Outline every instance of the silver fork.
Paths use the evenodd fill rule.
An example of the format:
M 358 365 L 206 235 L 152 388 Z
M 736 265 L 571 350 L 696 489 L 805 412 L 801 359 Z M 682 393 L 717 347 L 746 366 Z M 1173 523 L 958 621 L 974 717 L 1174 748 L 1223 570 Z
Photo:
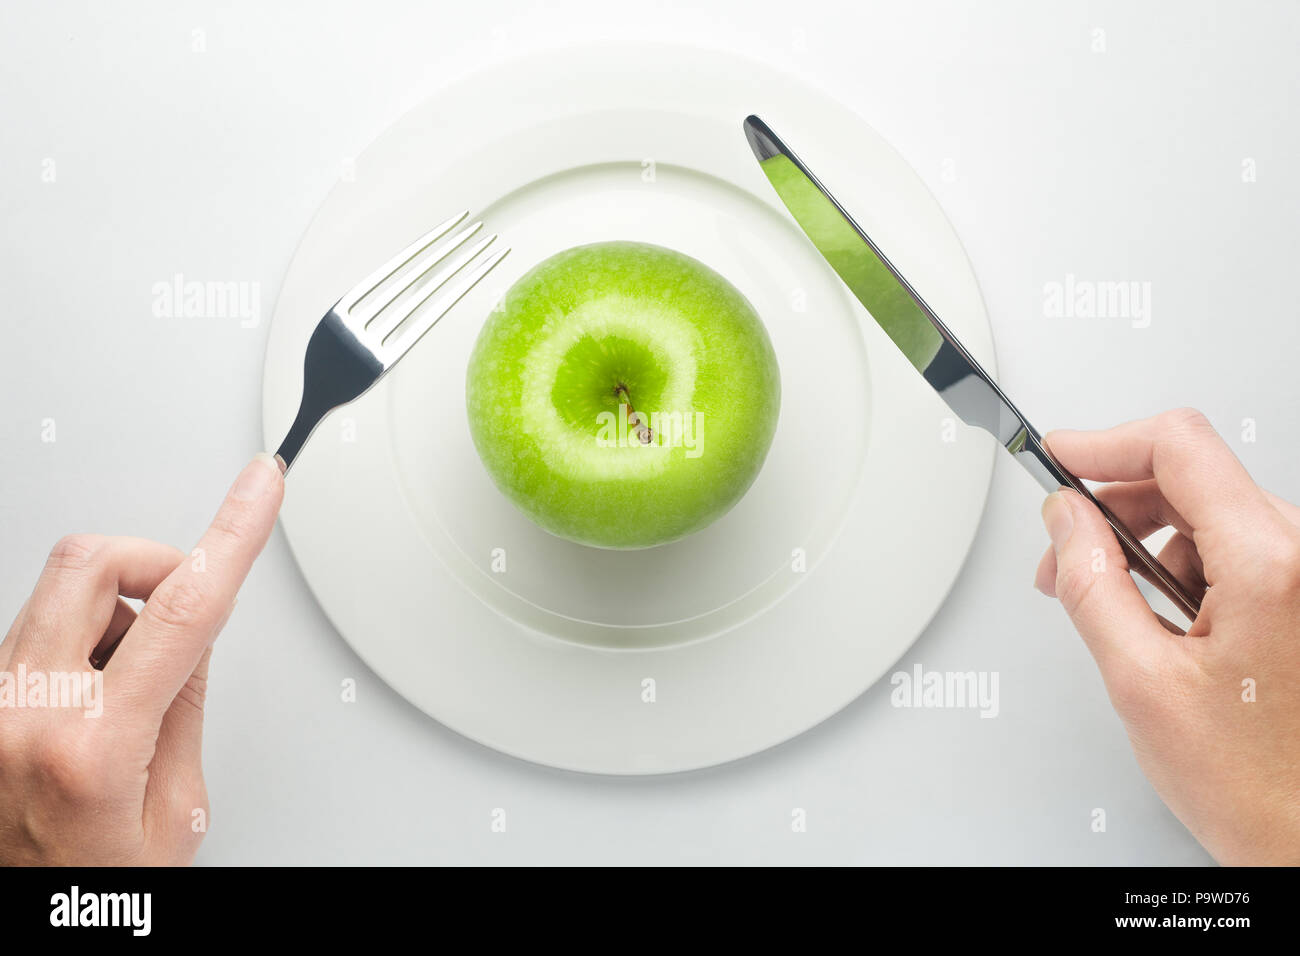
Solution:
M 482 227 L 481 221 L 456 229 L 469 215 L 468 211 L 445 221 L 415 241 L 352 288 L 320 320 L 309 341 L 305 355 L 303 392 L 296 418 L 276 453 L 286 474 L 316 426 L 330 411 L 359 397 L 395 365 L 425 333 L 509 253 L 509 247 L 483 255 L 498 237 L 492 234 L 462 249 Z M 397 288 L 390 296 L 381 287 Z M 408 324 L 418 310 L 419 316 Z

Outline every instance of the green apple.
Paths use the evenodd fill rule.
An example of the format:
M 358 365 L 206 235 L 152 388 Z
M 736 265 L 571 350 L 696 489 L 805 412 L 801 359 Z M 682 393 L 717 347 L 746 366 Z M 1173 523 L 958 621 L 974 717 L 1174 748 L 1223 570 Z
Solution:
M 498 488 L 539 526 L 562 538 L 602 548 L 633 549 L 661 545 L 702 529 L 728 511 L 751 486 L 768 452 L 779 416 L 780 378 L 775 354 L 763 324 L 745 297 L 722 277 L 692 257 L 658 246 L 621 240 L 572 248 L 543 261 L 519 280 L 484 324 L 469 362 L 466 389 L 470 431 L 480 457 Z

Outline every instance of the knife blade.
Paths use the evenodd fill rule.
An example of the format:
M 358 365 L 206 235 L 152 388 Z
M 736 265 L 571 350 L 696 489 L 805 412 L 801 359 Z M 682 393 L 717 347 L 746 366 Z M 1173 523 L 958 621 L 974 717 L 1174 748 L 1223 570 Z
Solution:
M 1042 441 L 1042 437 L 870 237 L 800 159 L 758 116 L 750 115 L 743 123 L 747 140 L 770 184 L 802 230 L 880 327 L 958 417 L 967 424 L 988 431 L 1049 492 L 1070 487 L 1096 505 L 1113 530 L 1133 570 L 1142 575 L 1192 621 L 1200 611 L 1200 602 L 1148 551 L 1128 528 L 1092 494 L 1086 485 L 1057 462 Z

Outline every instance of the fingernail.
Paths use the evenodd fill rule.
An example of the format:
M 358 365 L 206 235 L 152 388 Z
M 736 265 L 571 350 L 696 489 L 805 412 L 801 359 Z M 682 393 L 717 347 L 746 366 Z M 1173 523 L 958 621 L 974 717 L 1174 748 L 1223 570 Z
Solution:
M 246 501 L 255 500 L 265 493 L 282 473 L 274 457 L 265 453 L 260 453 L 245 467 L 237 479 L 231 491 L 232 497 Z
M 1072 511 L 1069 504 L 1060 492 L 1054 492 L 1046 498 L 1042 508 L 1042 517 L 1054 550 L 1058 553 L 1068 540 L 1072 531 L 1073 523 Z

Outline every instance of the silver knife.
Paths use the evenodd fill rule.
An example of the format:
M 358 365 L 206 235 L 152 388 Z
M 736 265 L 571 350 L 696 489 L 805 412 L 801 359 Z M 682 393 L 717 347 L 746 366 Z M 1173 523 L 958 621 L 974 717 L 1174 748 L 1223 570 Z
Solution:
M 1069 487 L 1095 504 L 1111 526 L 1132 568 L 1149 581 L 1193 621 L 1199 612 L 1200 603 L 1082 483 L 1054 460 L 1038 433 L 869 236 L 783 141 L 759 117 L 751 115 L 744 122 L 745 135 L 771 185 L 810 240 L 903 354 L 964 422 L 989 432 L 1050 492 Z

